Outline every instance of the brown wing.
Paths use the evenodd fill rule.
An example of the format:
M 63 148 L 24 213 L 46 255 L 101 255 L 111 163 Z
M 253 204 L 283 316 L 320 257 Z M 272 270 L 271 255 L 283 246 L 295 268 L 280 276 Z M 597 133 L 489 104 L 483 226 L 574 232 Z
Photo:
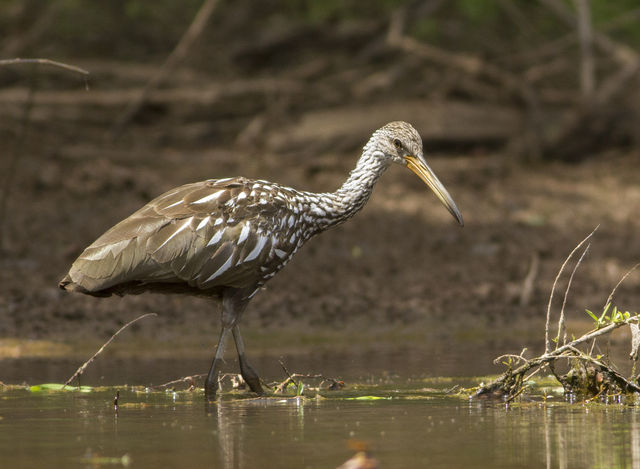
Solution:
M 76 285 L 88 292 L 97 292 L 128 282 L 155 283 L 185 283 L 192 287 L 204 290 L 220 286 L 246 287 L 259 285 L 262 279 L 278 269 L 289 252 L 294 250 L 289 244 L 296 241 L 295 228 L 290 218 L 296 210 L 267 183 L 239 178 L 221 180 L 211 180 L 182 186 L 165 193 L 107 231 L 86 249 L 73 264 L 61 286 Z

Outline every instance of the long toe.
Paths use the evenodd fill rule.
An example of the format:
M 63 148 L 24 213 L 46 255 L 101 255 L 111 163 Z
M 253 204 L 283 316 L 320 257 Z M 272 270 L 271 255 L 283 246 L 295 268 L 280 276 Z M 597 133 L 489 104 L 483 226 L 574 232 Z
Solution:
M 240 368 L 241 374 L 244 380 L 253 392 L 261 396 L 264 395 L 264 391 L 261 385 L 260 379 L 256 371 L 249 364 L 244 356 L 241 356 L 239 362 L 240 360 Z

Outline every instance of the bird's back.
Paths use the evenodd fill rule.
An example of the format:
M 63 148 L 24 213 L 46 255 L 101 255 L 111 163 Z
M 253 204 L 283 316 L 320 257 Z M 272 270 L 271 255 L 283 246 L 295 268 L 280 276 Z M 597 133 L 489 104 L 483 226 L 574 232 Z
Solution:
M 297 219 L 300 208 L 296 191 L 261 181 L 255 181 L 243 178 L 206 181 L 177 187 L 158 197 L 107 231 L 83 251 L 73 264 L 68 274 L 60 283 L 61 288 L 99 296 L 139 292 L 147 290 L 186 291 L 192 293 L 216 294 L 220 287 L 256 288 L 278 271 L 303 242 L 311 235 L 311 230 Z

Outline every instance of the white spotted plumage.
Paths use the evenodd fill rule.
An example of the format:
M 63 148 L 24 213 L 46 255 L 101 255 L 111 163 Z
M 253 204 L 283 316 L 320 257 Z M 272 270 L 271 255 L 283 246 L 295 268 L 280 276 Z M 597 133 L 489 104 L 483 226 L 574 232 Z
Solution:
M 417 132 L 406 123 L 393 123 L 378 130 L 367 144 L 357 165 L 341 188 L 332 193 L 303 192 L 267 181 L 241 178 L 226 178 L 185 185 L 171 190 L 155 199 L 107 232 L 86 249 L 71 268 L 68 283 L 74 283 L 86 292 L 121 292 L 116 287 L 133 283 L 139 288 L 152 290 L 174 284 L 181 284 L 205 294 L 218 295 L 223 288 L 242 289 L 252 293 L 282 268 L 296 251 L 312 236 L 351 217 L 365 204 L 377 179 L 392 162 L 381 148 L 393 153 L 393 135 L 401 135 L 408 146 L 421 152 L 421 143 Z
M 217 352 L 205 383 L 205 394 L 208 400 L 215 396 L 225 338 L 231 330 L 236 343 L 242 376 L 253 392 L 262 393 L 259 377 L 246 360 L 243 343 L 237 324 L 243 310 L 262 285 L 276 274 L 309 238 L 331 226 L 344 222 L 365 205 L 379 176 L 394 162 L 410 168 L 428 184 L 461 224 L 462 218 L 452 199 L 424 161 L 420 136 L 408 123 L 393 122 L 377 130 L 365 146 L 356 167 L 342 186 L 333 193 L 315 193 L 299 191 L 267 181 L 232 178 L 204 181 L 175 188 L 158 197 L 110 229 L 83 251 L 59 285 L 63 289 L 101 296 L 149 291 L 187 293 L 221 298 L 223 307 L 222 328 Z

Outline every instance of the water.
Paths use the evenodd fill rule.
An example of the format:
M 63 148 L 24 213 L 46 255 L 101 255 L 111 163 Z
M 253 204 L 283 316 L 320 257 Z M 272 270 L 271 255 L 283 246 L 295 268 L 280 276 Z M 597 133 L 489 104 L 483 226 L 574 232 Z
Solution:
M 30 392 L 25 387 L 0 388 L 0 468 L 72 467 L 205 467 L 229 469 L 254 468 L 335 468 L 354 455 L 350 440 L 365 442 L 382 468 L 455 468 L 460 467 L 489 468 L 586 468 L 619 467 L 640 468 L 640 411 L 631 405 L 567 403 L 558 397 L 546 402 L 524 401 L 510 405 L 445 394 L 454 383 L 467 388 L 478 382 L 463 377 L 499 372 L 491 358 L 513 347 L 499 343 L 496 349 L 457 344 L 449 348 L 441 343 L 433 347 L 426 345 L 356 347 L 350 350 L 312 347 L 308 352 L 256 355 L 252 361 L 268 381 L 282 380 L 285 376 L 278 362 L 281 358 L 292 372 L 319 373 L 344 380 L 348 386 L 342 391 L 322 391 L 320 400 L 310 391 L 307 397 L 248 399 L 248 393 L 227 391 L 222 400 L 207 407 L 201 392 L 145 391 L 144 385 L 163 383 L 188 374 L 206 372 L 210 356 L 157 358 L 133 354 L 121 357 L 107 353 L 91 365 L 83 377 L 83 385 L 103 386 L 92 392 Z M 6 383 L 64 382 L 84 359 L 47 359 L 0 360 L 0 379 Z M 112 406 L 116 390 L 121 391 L 117 414 Z M 226 372 L 238 369 L 232 358 L 226 364 Z
M 460 468 L 465 467 L 520 468 L 561 467 L 591 468 L 604 467 L 640 467 L 640 418 L 635 408 L 612 405 L 585 406 L 562 403 L 504 405 L 447 397 L 395 398 L 370 401 L 346 400 L 342 397 L 322 399 L 259 399 L 223 401 L 206 408 L 200 396 L 187 393 L 151 393 L 121 392 L 118 414 L 113 409 L 113 392 L 36 394 L 18 390 L 3 393 L 0 402 L 0 457 L 2 467 L 68 467 L 120 467 L 128 465 L 137 468 L 180 467 L 244 468 L 335 468 L 354 454 L 347 442 L 354 439 L 366 442 L 383 468 L 420 467 Z

